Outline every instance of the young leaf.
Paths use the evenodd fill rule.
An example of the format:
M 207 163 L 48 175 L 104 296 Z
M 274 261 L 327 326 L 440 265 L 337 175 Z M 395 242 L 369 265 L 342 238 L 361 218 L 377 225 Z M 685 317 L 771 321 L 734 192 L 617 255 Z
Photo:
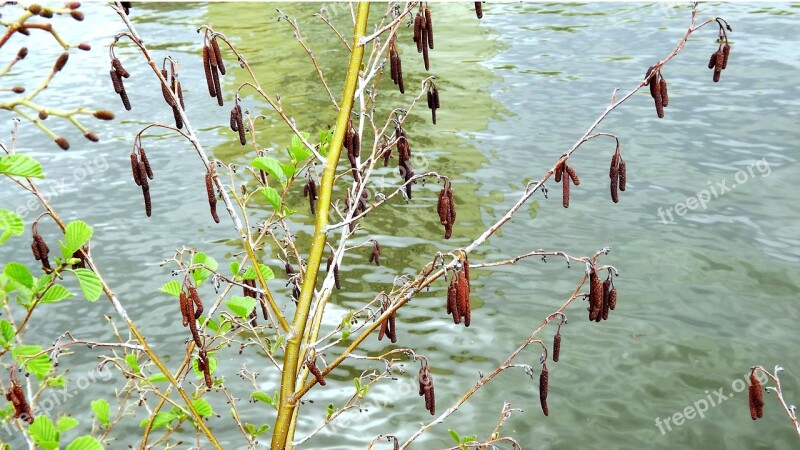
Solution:
M 182 289 L 181 285 L 178 281 L 171 280 L 164 284 L 160 289 L 160 291 L 172 296 L 179 297 Z
M 15 330 L 8 320 L 3 319 L 0 323 L 0 340 L 3 346 L 6 347 L 13 342 L 15 335 Z
M 74 296 L 74 294 L 70 293 L 67 289 L 62 286 L 58 285 L 53 285 L 47 290 L 41 298 L 40 303 L 55 303 Z
M 202 252 L 198 252 L 193 256 L 192 264 L 203 264 L 211 270 L 216 270 L 218 267 L 218 262 L 213 258 Z M 211 274 L 211 272 L 203 267 L 202 269 L 194 269 L 192 272 L 192 276 L 197 286 L 208 278 Z
M 192 402 L 192 404 L 196 410 L 198 414 L 202 417 L 208 417 L 212 415 L 213 411 L 211 406 L 206 400 L 202 398 L 198 398 Z
M 9 210 L 4 209 L 0 209 L 0 246 L 4 243 L 13 235 L 21 235 L 24 231 L 24 222 L 18 215 Z
M 293 162 L 303 161 L 307 159 L 311 156 L 311 152 L 301 140 L 297 135 L 293 135 L 290 147 L 288 149 L 291 158 Z M 300 134 L 303 134 L 304 138 L 308 139 L 308 133 L 304 132 Z
M 72 270 L 77 278 L 82 291 L 88 301 L 93 302 L 99 299 L 103 291 L 101 281 L 94 272 L 88 269 L 81 268 Z
M 261 191 L 266 200 L 271 204 L 276 211 L 281 211 L 281 200 L 280 195 L 277 190 L 268 186 L 264 186 Z
M 165 374 L 161 373 L 157 373 L 147 378 L 148 381 L 152 383 L 164 382 L 168 382 L 169 381 Z
M 152 425 L 152 429 L 154 430 L 167 425 L 174 420 L 177 419 L 177 415 L 172 411 L 168 412 L 161 412 L 157 413 L 154 420 Z M 145 427 L 149 422 L 150 418 L 146 418 L 140 423 L 140 427 Z
M 43 178 L 43 171 L 40 163 L 26 155 L 20 154 L 10 154 L 12 155 L 0 156 L 0 174 L 5 174 L 10 176 L 14 176 L 34 178 Z
M 274 279 L 274 272 L 267 266 L 259 263 L 259 269 L 266 282 L 267 281 Z M 251 266 L 246 269 L 246 270 L 242 276 L 242 280 L 253 280 L 257 279 L 256 274 L 254 268 Z
M 61 416 L 56 423 L 56 427 L 59 432 L 63 432 L 73 428 L 78 425 L 79 421 L 69 416 Z
M 226 305 L 234 314 L 238 316 L 244 320 L 246 320 L 257 304 L 256 300 L 250 297 L 242 297 L 234 296 L 227 301 Z
M 10 262 L 4 267 L 3 273 L 11 280 L 29 289 L 33 287 L 34 278 L 29 269 L 22 264 L 15 262 Z
M 45 450 L 54 450 L 58 448 L 59 444 L 59 433 L 50 418 L 44 415 L 40 415 L 35 418 L 33 423 L 29 426 L 28 431 L 35 444 Z
M 272 399 L 270 395 L 264 392 L 260 391 L 252 392 L 250 396 L 252 400 L 261 401 L 268 404 L 273 404 Z
M 91 402 L 91 408 L 99 422 L 108 428 L 110 417 L 110 406 L 106 400 L 102 399 L 99 399 Z
M 105 450 L 101 443 L 97 441 L 94 437 L 87 435 L 76 438 L 66 448 L 66 450 Z
M 73 253 L 85 245 L 91 237 L 93 233 L 93 229 L 84 222 L 82 221 L 73 221 L 66 226 L 65 235 L 65 246 L 67 253 L 64 254 L 65 259 L 71 257 Z
M 451 429 L 448 430 L 452 438 L 455 440 L 456 444 L 461 444 L 462 441 L 461 440 L 459 435 L 455 430 Z
M 42 347 L 35 345 L 20 345 L 12 349 L 12 355 L 20 367 L 35 375 L 38 379 L 42 379 L 50 372 L 52 365 L 51 361 L 47 354 L 42 352 Z M 34 355 L 39 355 L 35 357 L 29 358 Z
M 128 365 L 134 373 L 139 374 L 140 372 L 140 368 L 136 355 L 132 353 L 128 353 L 130 354 L 125 355 L 125 360 Z
M 210 374 L 214 375 L 217 365 L 217 359 L 213 357 L 209 354 L 208 360 L 209 366 Z M 204 377 L 204 373 L 198 369 L 198 360 L 193 358 L 192 363 L 194 372 L 198 378 L 202 379 Z
M 280 181 L 282 185 L 286 185 L 287 178 L 280 163 L 277 159 L 270 157 L 259 157 L 254 159 L 251 164 L 254 168 L 262 170 L 266 172 L 271 176 Z

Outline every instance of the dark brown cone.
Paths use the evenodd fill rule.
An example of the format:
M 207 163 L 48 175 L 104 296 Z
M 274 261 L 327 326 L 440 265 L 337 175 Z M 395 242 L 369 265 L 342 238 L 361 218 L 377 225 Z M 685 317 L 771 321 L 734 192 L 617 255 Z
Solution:
M 70 148 L 70 144 L 69 143 L 66 139 L 62 137 L 55 138 L 55 142 L 61 149 L 66 151 Z
M 590 284 L 589 307 L 589 317 L 590 321 L 596 321 L 602 312 L 603 292 L 603 284 L 595 270 L 592 269 L 589 280 Z
M 763 397 L 763 390 L 760 382 L 753 371 L 750 376 L 749 398 L 751 417 L 753 421 L 763 417 L 763 408 L 764 404 Z
M 25 88 L 21 86 L 15 86 L 12 88 L 12 92 L 19 94 L 20 94 L 25 92 Z M 39 113 L 41 117 L 41 115 L 43 110 Z
M 217 200 L 212 177 L 211 171 L 207 171 L 205 177 L 205 181 L 207 193 L 208 200 L 211 214 L 213 219 L 217 224 L 220 220 L 216 210 L 216 206 Z
M 221 90 L 219 76 L 218 72 L 215 67 L 211 67 L 211 73 L 213 82 L 214 90 L 217 94 L 216 96 L 218 105 L 222 107 L 224 103 L 223 99 L 223 95 Z
M 183 327 L 187 327 L 189 323 L 189 315 L 188 311 L 189 305 L 189 301 L 184 291 L 182 289 L 179 297 L 179 304 L 182 316 L 182 323 Z
M 117 58 L 113 58 L 111 62 L 113 68 L 121 78 L 129 78 L 130 74 L 126 71 L 122 65 L 120 60 Z
M 122 81 L 119 75 L 114 69 L 110 70 L 110 75 L 115 92 L 115 93 L 119 94 L 120 93 L 124 90 L 124 85 L 123 87 Z
M 334 273 L 334 277 L 335 285 L 337 289 L 341 289 L 341 282 L 339 269 L 339 265 L 335 264 L 333 269 Z
M 28 53 L 28 49 L 25 47 L 21 47 L 16 56 L 17 60 L 21 60 L 25 58 L 26 57 Z
M 153 173 L 144 149 L 144 148 L 140 146 L 138 152 L 139 158 L 143 164 L 145 169 L 145 173 L 148 178 L 152 180 L 153 178 Z
M 616 306 L 617 295 L 617 291 L 613 286 L 609 295 L 609 309 L 614 310 Z
M 554 179 L 555 183 L 560 183 L 562 180 L 563 171 L 564 163 L 560 163 L 556 168 L 554 174 Z
M 381 324 L 378 336 L 378 340 L 381 341 L 387 333 L 388 327 L 388 318 L 382 321 Z
M 565 165 L 567 173 L 569 176 L 573 184 L 576 186 L 580 185 L 580 180 L 577 175 L 574 169 L 571 167 Z
M 547 403 L 548 387 L 549 379 L 548 370 L 546 364 L 547 363 L 543 363 L 539 381 L 539 390 L 540 402 L 543 412 L 545 416 L 549 416 L 549 409 Z
M 483 17 L 482 8 L 482 2 L 478 1 L 479 2 L 474 2 L 474 5 L 477 18 L 480 19 Z
M 220 48 L 218 43 L 216 37 L 211 40 L 211 41 L 217 69 L 221 75 L 225 75 L 226 71 Z
M 142 181 L 139 174 L 139 162 L 137 157 L 135 153 L 131 153 L 130 156 L 131 165 L 133 178 L 137 186 L 142 186 Z
M 413 40 L 416 44 L 418 53 L 422 53 L 422 45 L 421 36 L 422 20 L 423 20 L 421 15 L 417 15 L 415 18 L 414 23 Z
M 68 60 L 69 54 L 65 52 L 60 55 L 57 59 L 54 65 L 53 70 L 54 72 L 58 72 L 62 70 L 66 64 Z
M 70 16 L 77 21 L 83 21 L 84 19 L 84 15 L 82 12 L 74 10 L 73 10 L 71 11 L 70 12 Z
M 451 227 L 455 223 L 456 219 L 456 205 L 454 201 L 453 193 L 452 189 L 448 186 L 447 193 L 449 207 L 448 222 Z
M 149 185 L 145 183 L 142 186 L 143 195 L 144 199 L 146 213 L 147 217 L 150 217 L 152 212 L 151 197 L 150 198 Z
M 726 43 L 723 47 L 722 51 L 723 53 L 723 59 L 721 68 L 724 70 L 725 69 L 726 69 L 730 52 L 730 45 Z
M 560 355 L 561 337 L 560 331 L 555 335 L 553 343 L 552 359 L 554 362 L 558 362 L 559 360 Z
M 313 374 L 317 381 L 319 385 L 324 386 L 327 384 L 323 377 L 320 370 L 316 365 L 314 361 L 306 360 L 305 364 L 309 371 Z
M 39 261 L 41 258 L 37 241 L 36 242 L 35 236 L 32 241 L 31 246 L 32 252 L 35 259 L 35 260 Z
M 236 117 L 237 124 L 236 125 L 239 137 L 239 141 L 241 145 L 245 146 L 247 141 L 246 138 L 246 133 L 245 127 L 243 123 L 243 119 L 241 109 L 239 105 L 237 105 L 238 113 Z
M 232 131 L 238 131 L 238 127 L 237 114 L 238 113 L 237 104 L 235 104 L 230 113 L 230 120 L 229 125 Z
M 569 176 L 562 175 L 562 204 L 564 208 L 569 208 L 570 192 L 570 180 Z
M 429 109 L 433 109 L 433 95 L 431 90 L 430 89 L 426 91 L 427 108 L 428 107 Z
M 661 78 L 660 83 L 660 93 L 663 107 L 667 107 L 669 102 L 667 84 L 664 78 Z
M 426 71 L 430 70 L 429 69 L 429 53 L 428 36 L 427 31 L 423 30 L 422 37 L 422 49 L 424 66 Z
M 651 96 L 653 96 L 655 106 L 658 118 L 664 118 L 663 103 L 661 96 L 660 84 L 654 81 L 650 83 L 651 90 Z
M 212 74 L 213 67 L 212 69 L 210 62 L 210 50 L 208 46 L 204 45 L 202 53 L 202 58 L 209 94 L 212 97 L 216 97 L 216 92 Z
M 626 187 L 626 166 L 625 161 L 620 158 L 619 171 L 619 188 L 621 191 L 625 191 Z
M 183 124 L 182 117 L 181 117 L 179 109 L 177 107 L 173 107 L 172 109 L 174 118 L 176 125 L 175 125 L 177 129 L 181 129 L 183 128 Z
M 603 292 L 602 315 L 602 320 L 607 320 L 609 315 L 610 306 L 611 288 L 611 281 L 608 279 L 603 282 Z
M 79 49 L 83 51 L 89 51 L 91 50 L 91 46 L 87 43 L 80 43 L 78 46 Z
M 326 268 L 326 272 L 330 272 L 331 266 L 333 262 L 334 258 L 332 251 L 331 253 L 327 260 Z
M 269 314 L 265 298 L 262 295 L 259 299 L 259 301 L 261 308 L 262 312 L 262 316 L 264 320 L 269 320 Z
M 165 81 L 165 82 L 161 84 L 162 95 L 165 101 L 169 106 L 174 108 L 176 105 L 176 103 L 172 97 L 167 83 L 169 83 L 168 73 L 166 69 L 161 69 L 161 73 Z
M 426 7 L 425 12 L 426 25 L 427 37 L 427 42 L 430 49 L 434 49 L 434 42 L 433 29 L 430 9 Z
M 717 52 L 713 52 L 715 53 L 712 53 L 710 59 L 709 58 L 708 68 L 710 69 L 714 69 L 716 62 L 716 58 Z
M 129 112 L 131 110 L 131 106 L 128 95 L 127 94 L 124 88 L 123 88 L 119 94 L 120 94 L 121 100 L 125 109 Z

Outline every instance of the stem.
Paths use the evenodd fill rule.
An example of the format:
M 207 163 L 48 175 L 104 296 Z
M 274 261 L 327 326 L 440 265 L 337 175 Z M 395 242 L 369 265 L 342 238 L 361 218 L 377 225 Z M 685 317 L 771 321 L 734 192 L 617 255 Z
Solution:
M 272 450 L 281 450 L 286 447 L 287 437 L 296 403 L 290 401 L 294 393 L 301 342 L 307 322 L 315 286 L 323 253 L 325 249 L 326 235 L 324 230 L 328 223 L 328 216 L 335 173 L 343 142 L 345 133 L 352 109 L 359 72 L 364 52 L 364 45 L 357 45 L 365 33 L 369 11 L 369 2 L 360 2 L 358 6 L 353 43 L 339 112 L 334 135 L 329 150 L 321 182 L 314 234 L 306 271 L 291 331 L 292 335 L 287 343 L 281 383 L 280 400 L 271 446 Z

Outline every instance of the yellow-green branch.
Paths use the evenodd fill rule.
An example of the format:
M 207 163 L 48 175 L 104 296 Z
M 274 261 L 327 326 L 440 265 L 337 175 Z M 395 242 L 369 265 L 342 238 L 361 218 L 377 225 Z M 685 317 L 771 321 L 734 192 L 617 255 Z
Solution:
M 321 183 L 313 238 L 306 271 L 292 326 L 291 337 L 287 343 L 283 367 L 278 414 L 275 424 L 271 446 L 271 450 L 282 450 L 286 447 L 288 434 L 294 410 L 298 406 L 290 401 L 295 391 L 301 343 L 308 320 L 309 313 L 326 240 L 325 228 L 328 224 L 328 215 L 330 207 L 332 190 L 336 168 L 353 106 L 359 71 L 364 53 L 364 46 L 357 44 L 365 34 L 369 10 L 369 2 L 359 2 L 357 11 L 352 50 L 350 56 L 341 103 L 333 139 L 329 148 Z

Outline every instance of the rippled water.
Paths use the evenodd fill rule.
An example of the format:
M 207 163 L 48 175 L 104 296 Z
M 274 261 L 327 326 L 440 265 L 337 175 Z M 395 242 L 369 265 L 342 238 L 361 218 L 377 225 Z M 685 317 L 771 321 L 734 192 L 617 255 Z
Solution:
M 613 142 L 591 141 L 570 160 L 583 181 L 565 211 L 555 188 L 547 201 L 540 195 L 473 257 L 474 262 L 501 260 L 536 248 L 559 249 L 586 256 L 607 245 L 613 249 L 605 261 L 619 268 L 620 307 L 601 325 L 586 322 L 581 306 L 570 307 L 560 363 L 550 364 L 550 418 L 539 412 L 537 387 L 521 370 L 506 372 L 414 447 L 435 448 L 452 445 L 447 429 L 487 437 L 505 400 L 526 412 L 514 414 L 502 429 L 528 448 L 798 448 L 797 437 L 772 396 L 767 395 L 765 420 L 750 421 L 746 396 L 731 389 L 752 364 L 783 365 L 786 400 L 800 402 L 797 277 L 800 260 L 800 212 L 792 187 L 798 173 L 800 103 L 797 4 L 778 4 L 701 4 L 699 17 L 724 16 L 733 25 L 731 60 L 719 83 L 712 83 L 706 59 L 716 49 L 714 29 L 698 32 L 663 72 L 671 87 L 666 117 L 658 120 L 647 92 L 639 92 L 598 129 L 619 134 L 627 163 L 629 188 L 616 206 L 609 200 L 606 174 Z M 478 23 L 469 5 L 433 5 L 438 33 L 431 68 L 443 96 L 438 125 L 432 126 L 425 111 L 417 111 L 408 128 L 415 150 L 430 168 L 452 175 L 460 213 L 453 240 L 445 243 L 431 208 L 437 187 L 418 189 L 413 204 L 394 203 L 364 223 L 384 246 L 384 267 L 367 267 L 364 255 L 349 255 L 343 265 L 346 288 L 335 296 L 331 311 L 341 314 L 390 284 L 397 273 L 413 273 L 437 251 L 466 245 L 518 198 L 526 180 L 540 176 L 606 107 L 615 86 L 625 92 L 639 82 L 647 67 L 668 53 L 687 29 L 690 11 L 684 4 L 485 4 L 484 18 Z M 87 144 L 73 128 L 50 118 L 47 122 L 74 145 L 63 153 L 29 124 L 22 123 L 20 147 L 43 162 L 48 177 L 42 188 L 60 190 L 52 201 L 68 220 L 80 218 L 95 226 L 93 257 L 157 351 L 178 358 L 185 334 L 173 303 L 156 291 L 170 276 L 159 263 L 181 245 L 198 247 L 222 261 L 238 250 L 230 226 L 209 221 L 202 185 L 202 166 L 187 144 L 157 131 L 144 140 L 157 173 L 153 186 L 153 218 L 145 219 L 139 192 L 129 179 L 127 154 L 134 134 L 148 121 L 172 121 L 155 81 L 129 45 L 120 50 L 131 74 L 132 113 L 123 112 L 107 80 L 106 45 L 122 27 L 107 7 L 86 4 L 87 20 L 79 27 L 64 21 L 65 35 L 92 43 L 93 51 L 72 55 L 65 76 L 57 78 L 42 99 L 67 108 L 86 103 L 118 112 L 115 123 L 90 123 L 103 141 Z M 335 113 L 287 25 L 276 20 L 275 3 L 238 4 L 140 5 L 133 10 L 134 23 L 154 52 L 178 58 L 191 120 L 217 159 L 245 164 L 249 159 L 227 128 L 227 108 L 218 109 L 207 95 L 199 66 L 197 26 L 207 21 L 236 41 L 270 91 L 280 93 L 285 108 L 302 129 L 314 130 L 334 123 Z M 507 356 L 541 320 L 568 297 L 582 271 L 550 258 L 476 273 L 473 289 L 477 305 L 470 329 L 453 326 L 443 311 L 443 282 L 399 313 L 400 342 L 430 357 L 440 412 Z M 310 448 L 361 448 L 380 432 L 406 438 L 430 418 L 413 389 L 416 365 L 407 365 L 409 373 L 370 391 L 368 411 L 347 413 L 336 430 L 324 432 L 306 444 Z M 83 338 L 111 339 L 103 315 L 113 313 L 108 303 L 72 300 L 35 313 L 30 338 L 45 344 L 66 328 Z M 276 5 L 298 20 L 337 97 L 343 81 L 343 46 L 311 15 L 320 5 Z M 339 404 L 352 392 L 352 377 L 370 366 L 356 362 L 330 374 L 331 386 L 310 392 L 297 435 L 302 438 L 322 421 L 328 402 Z M 235 350 L 220 355 L 220 365 L 236 396 L 249 395 L 234 376 L 242 363 L 261 372 L 261 390 L 278 389 L 260 354 L 237 355 Z M 663 434 L 655 424 L 706 398 L 722 387 L 730 398 Z M 721 183 L 736 187 L 667 224 L 658 214 Z M 112 400 L 115 379 L 78 393 L 65 407 L 88 424 L 88 401 L 101 396 Z M 220 395 L 209 396 L 221 417 L 208 421 L 229 449 L 241 442 Z M 408 86 L 417 86 L 425 74 L 405 32 L 401 52 Z M 36 61 L 48 66 L 56 53 L 35 52 L 3 84 L 37 78 Z M 273 115 L 259 129 L 264 147 L 280 149 L 290 137 Z M 76 377 L 93 367 L 96 353 L 82 350 L 62 363 Z M 253 423 L 273 423 L 270 406 L 241 402 L 242 413 Z M 111 448 L 138 444 L 138 420 L 130 420 Z M 0 200 L 10 210 L 28 201 L 3 179 Z M 302 198 L 295 201 L 301 241 L 313 230 Z M 27 239 L 0 248 L 3 258 L 28 259 Z M 245 79 L 239 69 L 224 78 L 227 91 Z M 401 104 L 400 93 L 387 92 L 384 108 Z M 33 34 L 25 46 L 44 46 L 50 37 Z M 539 355 L 531 348 L 518 361 L 535 365 Z M 247 95 L 244 104 L 256 112 L 269 111 Z M 289 296 L 280 279 L 272 287 L 279 299 Z M 370 339 L 366 349 L 371 352 L 392 348 Z M 333 20 L 348 31 L 344 7 Z M 1 61 L 14 54 L 19 45 L 6 45 Z M 278 269 L 278 260 L 267 254 L 264 261 Z M 376 3 L 373 18 L 384 12 Z

